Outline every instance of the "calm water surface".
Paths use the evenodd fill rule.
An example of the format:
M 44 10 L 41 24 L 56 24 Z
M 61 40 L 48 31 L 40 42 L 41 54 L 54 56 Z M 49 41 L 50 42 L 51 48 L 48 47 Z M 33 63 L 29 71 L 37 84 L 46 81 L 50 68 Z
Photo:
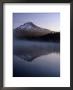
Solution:
M 36 41 L 20 40 L 14 40 L 13 49 L 13 76 L 16 77 L 59 77 L 60 75 L 60 45 L 59 43 L 43 42 Z

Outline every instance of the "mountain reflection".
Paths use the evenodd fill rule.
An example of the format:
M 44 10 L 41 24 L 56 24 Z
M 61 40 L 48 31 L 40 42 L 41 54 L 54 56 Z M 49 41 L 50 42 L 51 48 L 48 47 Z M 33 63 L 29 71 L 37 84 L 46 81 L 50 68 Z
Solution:
M 53 42 L 55 43 L 52 42 L 44 42 L 36 41 L 22 40 L 16 39 L 18 40 L 14 40 L 13 48 L 14 50 L 13 49 L 13 54 L 24 60 L 29 61 L 33 61 L 35 58 L 45 55 L 52 53 L 59 53 L 60 51 L 60 44 L 58 43 Z

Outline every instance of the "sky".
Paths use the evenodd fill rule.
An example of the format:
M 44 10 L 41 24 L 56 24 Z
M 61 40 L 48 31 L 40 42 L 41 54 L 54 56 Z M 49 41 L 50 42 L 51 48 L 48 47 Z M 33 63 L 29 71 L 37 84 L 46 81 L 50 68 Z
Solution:
M 13 13 L 13 28 L 15 28 L 19 26 L 25 24 L 23 23 L 32 22 L 36 25 L 40 27 L 54 31 L 60 31 L 60 13 Z

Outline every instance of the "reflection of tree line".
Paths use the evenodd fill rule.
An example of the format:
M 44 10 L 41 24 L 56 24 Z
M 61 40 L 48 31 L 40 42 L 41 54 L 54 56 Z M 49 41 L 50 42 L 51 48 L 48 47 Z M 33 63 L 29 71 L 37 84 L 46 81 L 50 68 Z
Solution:
M 24 39 L 25 38 L 31 40 L 32 40 L 45 41 L 46 41 L 59 42 L 60 42 L 60 32 L 56 32 L 54 33 L 50 33 L 46 35 L 42 36 L 34 37 L 19 37 L 20 39 Z

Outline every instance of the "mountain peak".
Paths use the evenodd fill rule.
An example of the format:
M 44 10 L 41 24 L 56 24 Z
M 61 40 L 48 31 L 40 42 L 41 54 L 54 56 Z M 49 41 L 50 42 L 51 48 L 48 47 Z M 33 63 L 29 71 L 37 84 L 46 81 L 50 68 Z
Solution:
M 50 33 L 51 33 L 51 31 L 47 29 L 42 28 L 36 25 L 32 22 L 27 22 L 21 25 L 15 29 L 17 35 L 24 36 L 29 36 L 27 37 L 31 36 L 30 37 L 34 36 L 34 37 L 38 36 L 42 36 L 47 34 Z
M 30 29 L 36 26 L 35 25 L 33 22 L 26 22 L 28 23 L 24 23 L 24 26 L 28 27 L 28 29 Z
M 24 23 L 24 24 L 19 26 L 19 27 L 16 28 L 19 29 L 24 29 L 28 30 L 34 28 L 32 27 L 36 27 L 34 26 L 36 25 L 31 22 L 26 22 L 28 23 Z

